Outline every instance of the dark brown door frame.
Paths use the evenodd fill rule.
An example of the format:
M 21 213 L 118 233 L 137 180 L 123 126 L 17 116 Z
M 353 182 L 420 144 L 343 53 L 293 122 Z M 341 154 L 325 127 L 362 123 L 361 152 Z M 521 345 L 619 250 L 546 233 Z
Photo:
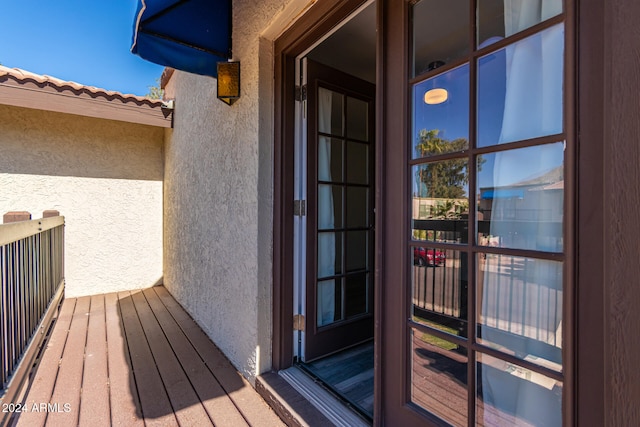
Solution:
M 409 204 L 407 186 L 409 148 L 407 143 L 410 120 L 410 100 L 408 91 L 409 65 L 409 38 L 410 32 L 409 11 L 411 2 L 407 0 L 386 0 L 381 6 L 383 47 L 381 57 L 384 74 L 377 93 L 384 101 L 379 107 L 382 127 L 378 132 L 384 142 L 379 149 L 384 162 L 381 168 L 382 180 L 377 187 L 382 196 L 376 209 L 377 221 L 385 225 L 378 235 L 379 248 L 378 261 L 380 267 L 381 299 L 385 302 L 378 307 L 380 316 L 380 345 L 381 370 L 380 368 L 378 403 L 382 409 L 375 425 L 397 425 L 410 426 L 441 425 L 442 422 L 411 409 L 409 390 L 405 376 L 409 369 L 407 357 L 401 357 L 409 346 L 406 322 L 412 312 L 407 304 L 409 289 L 408 265 L 409 257 L 405 246 L 411 225 L 407 211 Z M 394 311 L 394 315 L 384 315 Z
M 577 163 L 578 172 L 577 198 L 577 257 L 576 280 L 580 285 L 576 291 L 577 311 L 576 362 L 576 425 L 605 425 L 604 399 L 605 387 L 604 356 L 604 277 L 603 264 L 606 255 L 603 237 L 604 227 L 604 172 L 603 163 L 604 151 L 602 142 L 605 138 L 603 122 L 604 102 L 604 12 L 606 2 L 595 0 L 577 0 L 580 6 L 577 18 L 578 33 L 577 80 L 579 132 L 581 136 L 579 140 L 580 148 Z M 579 30 L 588 27 L 588 32 Z
M 293 361 L 293 207 L 295 108 L 295 58 L 311 46 L 340 22 L 364 4 L 366 0 L 324 0 L 318 2 L 275 41 L 274 48 L 275 95 L 274 152 L 274 223 L 273 266 L 273 369 L 278 370 L 290 367 Z
M 407 146 L 410 112 L 410 101 L 407 83 L 410 54 L 408 50 L 410 30 L 409 14 L 410 0 L 389 0 L 384 2 L 382 14 L 387 31 L 382 31 L 385 49 L 382 66 L 387 78 L 380 85 L 379 92 L 385 99 L 382 115 L 384 122 L 382 155 L 384 159 L 382 173 L 386 175 L 379 189 L 385 197 L 384 204 L 376 211 L 383 215 L 385 227 L 380 237 L 384 260 L 380 263 L 382 288 L 386 309 L 381 310 L 382 336 L 381 357 L 383 362 L 389 362 L 389 368 L 382 369 L 381 380 L 383 388 L 381 424 L 394 424 L 410 426 L 440 425 L 440 421 L 414 409 L 409 395 L 410 389 L 406 375 L 409 369 L 407 357 L 397 357 L 409 347 L 406 321 L 411 313 L 407 305 L 409 288 L 406 267 L 409 261 L 403 242 L 410 231 L 406 185 L 408 150 Z M 564 329 L 569 342 L 565 342 L 565 407 L 563 415 L 567 425 L 575 425 L 576 391 L 574 347 L 575 333 L 575 294 L 573 289 L 566 289 Z M 575 283 L 574 234 L 575 230 L 574 209 L 575 194 L 572 188 L 567 190 L 565 211 L 568 216 L 565 237 L 567 246 L 565 283 Z M 575 25 L 572 19 L 576 9 L 576 2 L 567 0 L 564 7 L 567 11 L 566 32 L 565 70 L 575 70 Z M 575 103 L 573 87 L 566 91 L 565 106 L 568 123 L 565 132 L 575 144 Z M 568 156 L 565 172 L 571 175 L 570 183 L 581 185 L 573 179 L 576 175 L 575 158 Z M 576 82 L 576 76 L 567 74 L 565 78 L 569 85 Z
M 398 358 L 398 352 L 403 354 L 408 345 L 404 324 L 409 311 L 404 305 L 407 300 L 408 287 L 403 285 L 408 281 L 406 265 L 407 260 L 404 236 L 408 235 L 409 225 L 405 214 L 408 201 L 406 192 L 407 160 L 408 156 L 407 137 L 409 110 L 407 83 L 409 72 L 409 2 L 404 0 L 388 0 L 382 5 L 383 27 L 382 31 L 383 43 L 382 66 L 385 71 L 378 92 L 385 102 L 381 105 L 384 128 L 380 130 L 382 141 L 388 141 L 379 148 L 384 161 L 381 173 L 384 177 L 378 188 L 383 197 L 376 211 L 378 219 L 385 225 L 378 235 L 382 251 L 380 262 L 381 299 L 385 302 L 380 307 L 381 322 L 380 347 L 382 365 L 379 384 L 381 383 L 380 404 L 383 409 L 379 425 L 391 424 L 389 407 L 400 408 L 409 400 L 406 391 L 404 373 L 408 371 L 407 359 L 403 357 Z M 411 419 L 397 420 L 399 425 L 420 425 L 425 420 L 416 416 Z M 398 316 L 385 316 L 383 312 L 388 312 L 388 307 L 402 308 Z M 400 364 L 387 368 L 384 364 L 388 361 Z
M 620 103 L 611 105 L 614 96 L 620 99 L 640 93 L 640 84 L 635 74 L 640 67 L 640 59 L 628 53 L 638 44 L 634 34 L 640 3 L 629 0 L 575 0 L 567 3 L 575 11 L 576 65 L 575 134 L 580 135 L 574 172 L 576 177 L 575 257 L 572 264 L 575 274 L 575 322 L 571 329 L 575 336 L 575 346 L 570 363 L 574 364 L 574 400 L 569 411 L 576 425 L 637 425 L 637 412 L 634 407 L 640 396 L 636 372 L 640 343 L 630 335 L 620 333 L 621 322 L 627 322 L 626 331 L 640 329 L 640 317 L 635 306 L 620 307 L 610 301 L 639 301 L 640 287 L 636 286 L 640 262 L 629 262 L 632 255 L 639 253 L 640 223 L 632 213 L 640 211 L 637 205 L 627 206 L 624 212 L 611 212 L 607 204 L 627 194 L 636 194 L 638 183 L 625 178 L 633 170 L 640 126 L 636 111 Z M 408 44 L 407 2 L 401 0 L 378 0 L 377 170 L 376 197 L 376 342 L 384 341 L 384 348 L 376 347 L 376 382 L 375 425 L 382 425 L 382 397 L 402 405 L 407 398 L 390 387 L 397 380 L 381 369 L 386 356 L 406 346 L 404 334 L 393 334 L 392 319 L 380 317 L 382 302 L 400 305 L 406 291 L 399 285 L 405 281 L 402 254 L 403 248 L 395 237 L 408 229 L 402 217 L 388 207 L 405 205 L 403 173 L 384 177 L 384 170 L 404 170 L 407 106 L 406 91 Z M 323 0 L 317 4 L 275 42 L 275 98 L 273 294 L 274 310 L 273 368 L 277 370 L 291 366 L 293 358 L 292 301 L 293 242 L 290 237 L 293 226 L 293 175 L 294 58 L 361 4 L 360 0 Z M 619 149 L 631 154 L 625 157 L 613 155 Z M 628 253 L 619 252 L 623 243 Z M 386 283 L 386 293 L 379 284 Z
M 640 299 L 640 264 L 637 259 L 640 252 L 640 202 L 638 196 L 638 170 L 640 122 L 640 107 L 637 101 L 640 85 L 637 77 L 640 64 L 638 55 L 637 18 L 640 14 L 640 3 L 632 0 L 577 0 L 578 47 L 577 54 L 578 131 L 580 146 L 578 158 L 577 261 L 577 318 L 576 371 L 577 391 L 576 425 L 640 425 L 640 412 L 636 409 L 640 397 L 640 377 L 638 369 L 640 314 L 636 304 Z

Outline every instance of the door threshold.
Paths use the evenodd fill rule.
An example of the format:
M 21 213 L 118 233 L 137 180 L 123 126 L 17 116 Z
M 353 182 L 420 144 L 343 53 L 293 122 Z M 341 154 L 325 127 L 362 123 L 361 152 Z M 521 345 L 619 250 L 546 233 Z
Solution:
M 374 342 L 370 340 L 317 360 L 296 365 L 331 392 L 348 406 L 359 413 L 362 417 L 370 421 L 373 419 L 374 394 Z
M 341 427 L 371 427 L 371 421 L 365 419 L 343 401 L 337 398 L 320 383 L 296 366 L 277 372 L 260 375 L 256 381 L 256 389 L 287 425 L 301 427 L 324 427 L 330 425 Z
M 368 427 L 371 425 L 370 421 L 366 420 L 355 410 L 342 400 L 336 397 L 333 393 L 326 389 L 322 383 L 314 378 L 298 366 L 294 366 L 278 373 L 283 378 L 297 391 L 302 395 L 327 418 L 337 426 L 342 427 Z

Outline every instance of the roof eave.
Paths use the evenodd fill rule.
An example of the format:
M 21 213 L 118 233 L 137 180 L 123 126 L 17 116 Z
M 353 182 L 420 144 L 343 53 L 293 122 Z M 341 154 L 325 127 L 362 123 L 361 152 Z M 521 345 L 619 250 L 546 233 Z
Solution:
M 133 95 L 124 95 L 120 93 L 64 81 L 50 77 L 37 75 L 20 70 L 1 67 L 0 71 L 0 105 L 5 105 L 71 114 L 110 120 L 114 120 L 160 127 L 171 127 L 171 112 L 162 108 L 162 101 Z

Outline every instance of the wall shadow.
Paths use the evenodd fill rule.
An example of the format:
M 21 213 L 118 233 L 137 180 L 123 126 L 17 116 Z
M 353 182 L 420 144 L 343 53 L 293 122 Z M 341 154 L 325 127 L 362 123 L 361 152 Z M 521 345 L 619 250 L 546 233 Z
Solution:
M 0 173 L 74 177 L 162 181 L 163 177 L 163 151 L 164 129 L 152 126 L 16 107 L 0 105 Z

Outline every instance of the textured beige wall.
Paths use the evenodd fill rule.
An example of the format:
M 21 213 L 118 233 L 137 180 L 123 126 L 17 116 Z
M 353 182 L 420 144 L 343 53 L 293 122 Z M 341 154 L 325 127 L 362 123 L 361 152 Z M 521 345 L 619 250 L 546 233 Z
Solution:
M 285 12 L 286 0 L 251 1 L 235 0 L 234 5 L 233 28 L 233 59 L 241 61 L 241 98 L 231 107 L 216 99 L 216 79 L 176 71 L 174 75 L 176 106 L 173 131 L 168 136 L 165 146 L 165 285 L 244 375 L 250 380 L 271 367 L 272 307 L 273 109 L 273 72 L 272 43 L 260 37 L 261 32 Z M 279 34 L 277 27 L 272 33 Z
M 0 105 L 0 213 L 15 210 L 31 211 L 33 218 L 39 218 L 46 209 L 58 209 L 66 218 L 66 261 L 65 268 L 67 297 L 149 287 L 162 280 L 162 190 L 163 168 L 162 146 L 164 130 L 155 127 Z

